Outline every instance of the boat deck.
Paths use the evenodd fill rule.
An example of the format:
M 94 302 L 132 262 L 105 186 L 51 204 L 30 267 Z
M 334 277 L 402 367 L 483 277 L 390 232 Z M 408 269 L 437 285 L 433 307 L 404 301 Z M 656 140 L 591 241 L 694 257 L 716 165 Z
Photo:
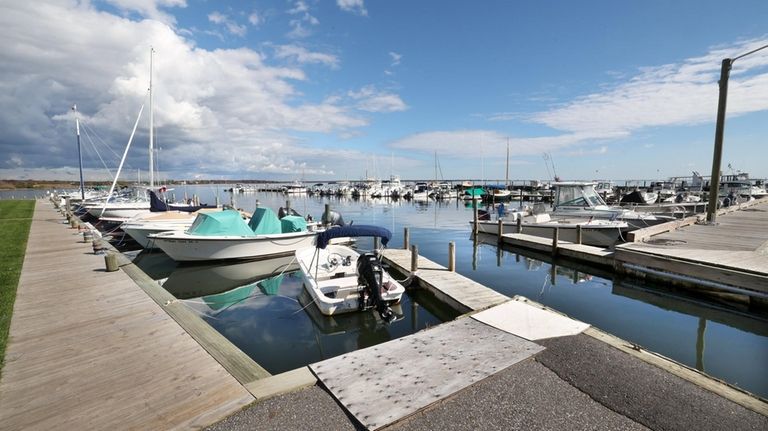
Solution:
M 0 386 L 0 422 L 4 430 L 53 429 L 157 429 L 202 427 L 237 411 L 256 399 L 123 271 L 105 272 L 103 256 L 94 255 L 77 230 L 67 228 L 48 202 L 37 201 L 16 298 Z

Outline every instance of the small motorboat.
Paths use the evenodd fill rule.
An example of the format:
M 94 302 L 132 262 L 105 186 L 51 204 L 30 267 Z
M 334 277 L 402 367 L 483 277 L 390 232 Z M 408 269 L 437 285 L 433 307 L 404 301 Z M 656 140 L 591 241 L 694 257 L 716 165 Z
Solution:
M 345 245 L 329 245 L 330 241 L 336 238 L 353 237 L 375 237 L 380 239 L 384 247 L 391 238 L 391 232 L 382 227 L 362 225 L 331 228 L 318 234 L 315 247 L 297 251 L 296 255 L 299 266 L 302 272 L 304 286 L 322 314 L 329 316 L 345 313 L 375 309 L 384 321 L 389 323 L 398 318 L 389 305 L 399 303 L 405 288 L 388 274 L 382 267 L 380 254 L 375 251 L 362 254 Z

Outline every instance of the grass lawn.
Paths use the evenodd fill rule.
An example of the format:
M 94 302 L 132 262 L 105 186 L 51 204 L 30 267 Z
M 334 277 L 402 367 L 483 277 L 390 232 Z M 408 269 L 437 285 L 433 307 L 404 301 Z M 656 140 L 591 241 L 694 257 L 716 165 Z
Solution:
M 4 355 L 18 282 L 22 266 L 35 204 L 34 200 L 0 200 L 0 252 L 0 371 L 4 360 Z

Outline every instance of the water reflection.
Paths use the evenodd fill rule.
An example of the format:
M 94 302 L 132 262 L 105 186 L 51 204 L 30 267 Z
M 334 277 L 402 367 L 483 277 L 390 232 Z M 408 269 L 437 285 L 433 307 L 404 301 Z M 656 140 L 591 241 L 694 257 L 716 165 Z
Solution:
M 322 315 L 303 288 L 301 274 L 293 257 L 266 260 L 213 265 L 192 265 L 175 267 L 162 282 L 163 287 L 200 315 L 213 327 L 271 373 L 281 373 L 317 361 L 401 337 L 456 317 L 425 295 L 407 291 L 400 303 L 392 308 L 399 319 L 391 324 L 384 323 L 376 313 L 370 311 L 331 316 Z

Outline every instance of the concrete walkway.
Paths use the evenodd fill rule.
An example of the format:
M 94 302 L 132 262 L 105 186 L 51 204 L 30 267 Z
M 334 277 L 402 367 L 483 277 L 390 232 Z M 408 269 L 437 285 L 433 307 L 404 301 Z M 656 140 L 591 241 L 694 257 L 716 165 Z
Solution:
M 70 229 L 49 202 L 37 201 L 13 314 L 5 362 L 0 381 L 0 426 L 3 430 L 56 429 L 149 429 L 200 428 L 219 420 L 249 404 L 255 399 L 123 271 L 104 272 L 104 258 L 93 254 L 91 248 L 74 229 Z

